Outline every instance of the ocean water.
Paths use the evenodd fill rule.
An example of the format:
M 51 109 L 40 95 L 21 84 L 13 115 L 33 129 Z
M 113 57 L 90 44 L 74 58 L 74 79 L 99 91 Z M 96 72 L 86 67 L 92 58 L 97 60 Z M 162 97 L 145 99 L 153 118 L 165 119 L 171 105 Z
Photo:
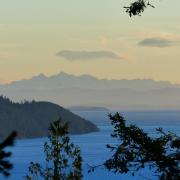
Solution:
M 108 112 L 78 111 L 73 113 L 75 113 L 93 122 L 100 128 L 100 132 L 93 133 L 82 135 L 72 135 L 71 139 L 76 145 L 80 146 L 83 158 L 83 170 L 84 180 L 107 180 L 132 179 L 139 180 L 148 178 L 151 179 L 158 179 L 149 169 L 145 169 L 139 172 L 133 177 L 129 174 L 125 174 L 123 175 L 119 174 L 115 174 L 106 170 L 102 167 L 98 168 L 95 172 L 88 174 L 88 165 L 95 165 L 102 164 L 110 155 L 110 151 L 106 148 L 106 144 L 112 144 L 117 142 L 109 136 L 112 131 L 112 127 L 108 118 Z M 128 123 L 132 123 L 137 125 L 144 129 L 148 133 L 152 136 L 156 136 L 155 128 L 160 127 L 164 128 L 164 130 L 174 132 L 180 135 L 180 111 L 129 111 L 123 112 L 119 111 L 127 120 Z M 47 138 L 38 138 L 40 139 L 35 139 L 17 140 L 15 147 L 11 148 L 13 155 L 11 159 L 14 165 L 10 179 L 14 180 L 18 180 L 23 179 L 23 176 L 25 176 L 28 170 L 28 166 L 31 161 L 36 162 L 44 163 L 43 145 Z M 4 179 L 1 175 L 0 179 Z

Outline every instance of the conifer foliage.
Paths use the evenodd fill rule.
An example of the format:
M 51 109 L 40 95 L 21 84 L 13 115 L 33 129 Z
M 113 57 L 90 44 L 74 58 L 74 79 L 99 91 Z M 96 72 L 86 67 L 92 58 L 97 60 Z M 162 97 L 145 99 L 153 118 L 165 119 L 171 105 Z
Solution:
M 113 133 L 110 135 L 118 140 L 118 145 L 106 145 L 113 153 L 112 157 L 108 160 L 104 164 L 107 169 L 116 173 L 126 173 L 131 172 L 133 176 L 134 173 L 143 168 L 148 167 L 153 169 L 155 174 L 162 180 L 180 180 L 180 137 L 170 132 L 166 133 L 160 128 L 156 130 L 158 134 L 156 138 L 151 137 L 141 129 L 134 125 L 127 125 L 125 120 L 123 116 L 118 113 L 114 115 L 108 115 L 114 128 Z
M 49 137 L 49 141 L 44 143 L 44 151 L 46 158 L 46 165 L 45 167 L 41 165 L 38 163 L 31 162 L 29 168 L 29 174 L 24 178 L 27 180 L 38 180 L 39 178 L 47 180 L 81 180 L 82 178 L 82 159 L 80 153 L 80 149 L 70 142 L 70 139 L 68 135 L 68 124 L 63 122 L 61 119 L 58 120 L 50 124 L 49 130 L 50 134 Z
M 15 131 L 11 133 L 4 141 L 0 143 L 0 173 L 4 175 L 6 177 L 10 176 L 10 172 L 9 171 L 13 168 L 13 164 L 12 166 L 11 162 L 9 162 L 8 158 L 11 157 L 12 153 L 10 152 L 8 152 L 4 149 L 10 146 L 13 146 L 15 138 L 17 135 L 17 133 Z
M 128 13 L 130 17 L 138 15 L 141 15 L 147 7 L 151 7 L 153 8 L 155 7 L 151 4 L 150 3 L 149 1 L 145 0 L 136 0 L 136 1 L 130 4 L 131 5 L 127 7 L 123 7 L 125 8 L 127 13 Z

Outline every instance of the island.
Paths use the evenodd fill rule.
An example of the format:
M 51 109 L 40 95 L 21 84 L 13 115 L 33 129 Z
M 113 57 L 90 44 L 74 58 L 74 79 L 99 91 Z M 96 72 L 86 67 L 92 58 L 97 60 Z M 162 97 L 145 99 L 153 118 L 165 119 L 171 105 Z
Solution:
M 74 106 L 67 108 L 72 111 L 111 111 L 107 108 L 103 107 L 89 106 Z

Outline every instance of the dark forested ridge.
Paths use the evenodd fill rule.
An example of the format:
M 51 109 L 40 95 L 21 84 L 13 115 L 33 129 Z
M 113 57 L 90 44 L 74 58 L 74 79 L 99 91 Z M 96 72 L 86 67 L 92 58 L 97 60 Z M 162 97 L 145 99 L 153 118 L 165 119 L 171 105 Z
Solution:
M 70 133 L 75 134 L 89 133 L 90 132 L 98 131 L 98 128 L 92 123 L 78 116 L 58 105 L 48 102 L 34 102 L 36 101 L 28 102 L 27 101 L 20 103 L 15 103 L 11 101 L 7 98 L 0 96 L 0 138 L 6 137 L 12 130 L 16 130 L 18 133 L 18 137 L 21 138 L 29 138 L 46 136 L 48 135 L 48 131 L 49 123 L 53 121 L 58 119 L 60 117 L 65 121 L 69 122 L 69 129 Z

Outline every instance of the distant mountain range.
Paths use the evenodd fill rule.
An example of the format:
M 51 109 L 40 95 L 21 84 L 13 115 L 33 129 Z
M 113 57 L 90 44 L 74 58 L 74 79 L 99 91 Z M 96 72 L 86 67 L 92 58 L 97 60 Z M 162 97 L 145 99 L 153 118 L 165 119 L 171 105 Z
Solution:
M 180 85 L 171 83 L 166 81 L 156 81 L 149 79 L 145 79 L 125 80 L 127 79 L 118 80 L 98 79 L 92 76 L 88 75 L 77 76 L 71 75 L 61 72 L 62 73 L 48 77 L 42 74 L 35 76 L 30 79 L 26 79 L 19 81 L 13 82 L 9 84 L 0 84 L 0 93 L 9 97 L 16 101 L 24 99 L 32 100 L 32 99 L 49 101 L 66 107 L 75 106 L 105 107 L 109 108 L 118 109 L 180 109 Z
M 50 122 L 57 120 L 61 116 L 62 120 L 69 123 L 69 132 L 73 134 L 80 134 L 99 131 L 98 130 L 98 128 L 92 123 L 78 116 L 67 110 L 62 107 L 52 103 L 46 102 L 34 102 L 36 101 L 31 102 L 15 103 L 12 102 L 8 99 L 1 96 L 0 99 L 0 138 L 3 138 L 7 136 L 11 131 L 16 130 L 18 133 L 18 137 L 21 138 L 29 138 L 47 136 L 48 134 L 48 129 Z

